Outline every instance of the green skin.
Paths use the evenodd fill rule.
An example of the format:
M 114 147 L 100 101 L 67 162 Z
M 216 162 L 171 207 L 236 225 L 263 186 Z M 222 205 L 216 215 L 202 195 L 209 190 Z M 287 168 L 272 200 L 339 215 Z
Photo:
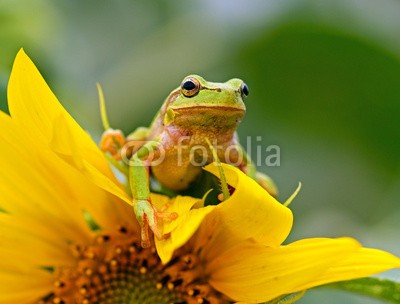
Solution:
M 242 80 L 234 78 L 224 83 L 207 82 L 202 77 L 195 75 L 190 75 L 185 78 L 180 86 L 169 94 L 149 128 L 140 127 L 126 138 L 127 145 L 135 143 L 135 149 L 131 153 L 129 171 L 129 181 L 133 199 L 135 214 L 141 227 L 142 247 L 150 247 L 149 227 L 159 239 L 166 238 L 159 231 L 157 227 L 157 221 L 162 218 L 172 220 L 178 216 L 174 213 L 167 213 L 156 210 L 152 205 L 150 199 L 150 173 L 165 187 L 174 191 L 181 191 L 187 189 L 200 175 L 203 166 L 214 161 L 212 148 L 216 152 L 220 161 L 235 165 L 255 180 L 271 194 L 276 195 L 277 191 L 273 181 L 266 175 L 256 172 L 255 167 L 238 141 L 236 129 L 245 113 L 246 109 L 243 99 L 248 92 L 247 87 Z M 156 164 L 150 164 L 151 160 L 157 160 L 161 155 L 164 160 Z M 209 141 L 215 146 L 210 148 Z

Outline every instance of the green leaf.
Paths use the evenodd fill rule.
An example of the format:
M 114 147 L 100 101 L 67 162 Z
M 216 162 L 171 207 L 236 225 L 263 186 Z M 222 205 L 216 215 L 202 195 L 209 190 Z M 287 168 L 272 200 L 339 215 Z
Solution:
M 281 296 L 270 301 L 263 304 L 290 304 L 295 302 L 302 298 L 305 293 L 305 291 L 301 291 L 299 292 L 298 292 Z
M 320 287 L 326 287 L 338 289 L 352 292 L 368 296 L 387 301 L 391 303 L 400 303 L 400 283 L 385 279 L 371 278 L 364 278 L 360 279 L 337 282 L 325 285 Z
M 83 215 L 86 222 L 89 227 L 92 231 L 96 231 L 101 230 L 101 228 L 96 222 L 90 213 L 85 210 L 82 210 Z

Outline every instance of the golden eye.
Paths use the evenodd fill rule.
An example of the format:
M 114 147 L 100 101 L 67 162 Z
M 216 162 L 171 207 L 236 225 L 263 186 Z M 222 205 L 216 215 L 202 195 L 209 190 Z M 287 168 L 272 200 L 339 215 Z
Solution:
M 190 77 L 184 79 L 181 85 L 181 91 L 185 97 L 192 97 L 196 95 L 200 90 L 200 83 L 197 79 Z

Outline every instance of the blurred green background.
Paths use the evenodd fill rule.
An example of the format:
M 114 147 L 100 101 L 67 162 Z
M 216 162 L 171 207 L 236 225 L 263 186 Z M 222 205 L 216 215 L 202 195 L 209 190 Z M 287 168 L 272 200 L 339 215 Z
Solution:
M 239 131 L 244 146 L 251 135 L 252 152 L 259 144 L 263 150 L 269 145 L 278 145 L 281 150 L 281 166 L 258 168 L 273 177 L 281 190 L 280 199 L 285 200 L 301 180 L 304 187 L 291 207 L 296 215 L 291 240 L 307 237 L 348 235 L 358 238 L 364 245 L 386 249 L 400 256 L 399 232 L 400 228 L 400 17 L 400 2 L 391 0 L 305 1 L 228 0 L 214 1 L 136 1 L 120 0 L 64 1 L 36 0 L 26 1 L 0 0 L 0 108 L 6 111 L 6 87 L 13 60 L 19 48 L 23 47 L 39 68 L 61 102 L 83 126 L 98 138 L 102 131 L 99 115 L 96 82 L 102 82 L 112 126 L 128 132 L 141 125 L 147 125 L 169 92 L 179 85 L 184 76 L 191 73 L 200 74 L 208 80 L 221 82 L 236 77 L 244 79 L 250 88 L 250 95 L 246 100 L 248 111 Z M 340 292 L 318 290 L 309 292 L 299 303 L 381 303 Z M 385 275 L 400 281 L 400 272 L 395 271 Z M 256 136 L 262 136 L 261 144 L 255 140 Z

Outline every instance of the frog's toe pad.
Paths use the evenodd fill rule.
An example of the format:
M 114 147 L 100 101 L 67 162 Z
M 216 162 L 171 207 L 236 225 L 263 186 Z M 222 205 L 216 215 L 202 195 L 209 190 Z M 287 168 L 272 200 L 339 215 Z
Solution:
M 121 130 L 120 130 L 109 129 L 104 132 L 100 141 L 100 149 L 105 152 L 109 152 L 113 158 L 118 159 L 122 158 L 121 157 L 119 152 L 121 148 L 125 144 L 126 140 Z

